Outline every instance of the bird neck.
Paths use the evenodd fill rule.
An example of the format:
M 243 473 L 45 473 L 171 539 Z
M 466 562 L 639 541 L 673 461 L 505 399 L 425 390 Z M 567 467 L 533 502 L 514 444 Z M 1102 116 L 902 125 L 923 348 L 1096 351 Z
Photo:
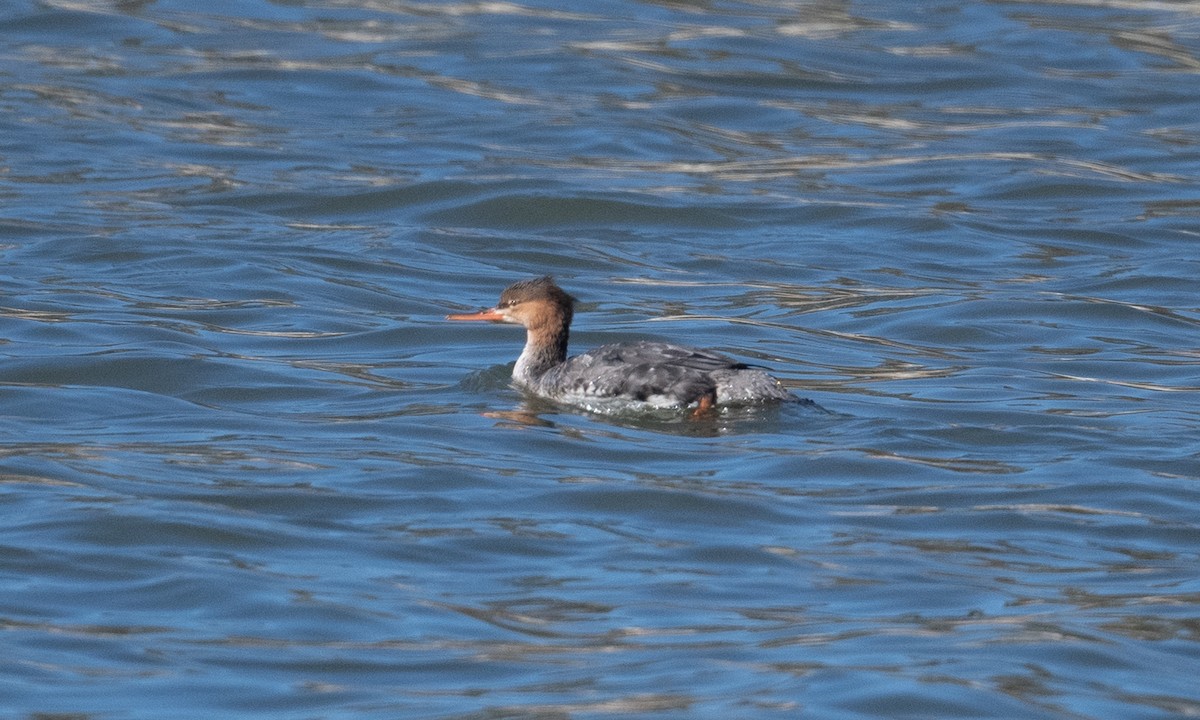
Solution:
M 525 346 L 513 370 L 513 378 L 524 384 L 532 384 L 549 370 L 566 361 L 569 332 L 569 327 L 565 322 L 540 324 L 528 328 Z

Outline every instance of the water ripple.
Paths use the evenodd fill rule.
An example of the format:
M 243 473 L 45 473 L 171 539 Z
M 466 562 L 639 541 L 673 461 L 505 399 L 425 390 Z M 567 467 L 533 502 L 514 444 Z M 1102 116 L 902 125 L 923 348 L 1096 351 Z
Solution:
M 1196 9 L 1190 4 L 1117 0 L 960 4 L 724 3 L 387 2 L 372 0 L 214 5 L 46 0 L 0 11 L 1 122 L 0 481 L 4 707 L 18 717 L 185 717 L 196 706 L 223 717 L 454 718 L 608 716 L 1157 718 L 1200 714 L 1195 692 L 1197 459 L 1196 152 Z M 715 348 L 770 370 L 821 407 L 727 410 L 707 418 L 596 416 L 525 395 L 509 378 L 523 339 L 516 327 L 445 324 L 447 311 L 490 304 L 512 280 L 550 272 L 579 300 L 571 349 L 652 337 Z

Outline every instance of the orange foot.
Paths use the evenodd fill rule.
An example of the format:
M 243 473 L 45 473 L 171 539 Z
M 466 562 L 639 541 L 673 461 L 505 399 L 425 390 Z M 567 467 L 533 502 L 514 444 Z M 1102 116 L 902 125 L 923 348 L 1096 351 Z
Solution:
M 715 399 L 714 394 L 710 393 L 700 397 L 696 407 L 691 416 L 693 419 L 707 416 L 713 409 L 715 405 Z

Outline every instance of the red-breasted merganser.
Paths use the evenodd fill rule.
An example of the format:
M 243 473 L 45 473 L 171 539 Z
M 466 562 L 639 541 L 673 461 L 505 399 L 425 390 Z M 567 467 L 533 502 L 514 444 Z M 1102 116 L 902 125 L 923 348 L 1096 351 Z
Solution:
M 718 404 L 747 404 L 774 401 L 792 402 L 801 401 L 768 373 L 712 351 L 659 342 L 646 341 L 605 345 L 567 359 L 567 347 L 574 300 L 548 276 L 515 283 L 504 290 L 496 307 L 473 313 L 447 315 L 448 320 L 497 322 L 519 324 L 527 328 L 526 344 L 512 371 L 515 382 L 540 396 L 593 409 L 673 408 L 694 407 L 699 414 Z

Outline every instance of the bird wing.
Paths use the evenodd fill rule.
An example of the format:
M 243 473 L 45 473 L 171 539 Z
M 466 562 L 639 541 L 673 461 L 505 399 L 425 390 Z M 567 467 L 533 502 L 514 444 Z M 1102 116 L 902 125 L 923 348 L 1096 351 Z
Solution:
M 676 404 L 688 404 L 716 391 L 716 384 L 711 375 L 714 371 L 742 368 L 746 366 L 718 353 L 665 343 L 644 342 L 604 345 L 581 355 L 572 357 L 556 370 L 556 384 L 580 394 L 596 397 L 626 397 L 644 401 L 656 398 L 668 398 Z

